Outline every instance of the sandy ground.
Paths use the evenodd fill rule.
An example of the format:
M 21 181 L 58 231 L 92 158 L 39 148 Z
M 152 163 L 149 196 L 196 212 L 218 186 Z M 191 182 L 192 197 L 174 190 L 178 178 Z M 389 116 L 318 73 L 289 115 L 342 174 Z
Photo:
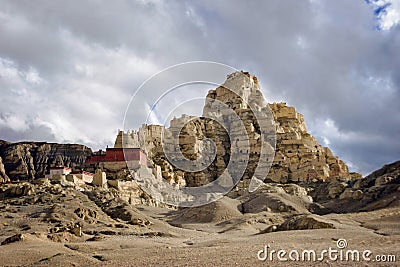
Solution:
M 400 208 L 396 207 L 364 213 L 329 214 L 322 217 L 334 222 L 337 229 L 323 229 L 284 231 L 262 234 L 258 234 L 260 230 L 266 227 L 265 221 L 259 219 L 261 215 L 270 221 L 274 219 L 265 213 L 253 214 L 247 214 L 238 218 L 231 214 L 231 218 L 224 222 L 182 223 L 171 226 L 165 222 L 176 220 L 179 214 L 166 209 L 145 207 L 137 207 L 144 214 L 160 222 L 147 231 L 140 234 L 120 234 L 110 233 L 93 235 L 85 234 L 79 238 L 58 242 L 51 241 L 46 235 L 33 227 L 28 230 L 21 230 L 25 236 L 25 240 L 0 246 L 0 266 L 388 266 L 400 266 Z M 368 250 L 372 251 L 371 261 L 350 261 L 330 260 L 327 255 L 322 261 L 296 261 L 280 262 L 275 255 L 272 261 L 268 259 L 261 261 L 257 258 L 258 251 L 264 249 L 264 245 L 269 245 L 269 250 L 289 250 L 297 249 L 300 253 L 304 250 L 313 249 L 318 253 L 324 249 L 337 249 L 337 239 L 346 239 L 347 247 L 343 249 L 344 253 L 347 249 L 363 251 Z M 395 255 L 397 262 L 378 263 L 374 260 L 376 255 Z M 7 226 L 1 225 L 2 234 L 0 242 L 16 231 L 6 232 Z

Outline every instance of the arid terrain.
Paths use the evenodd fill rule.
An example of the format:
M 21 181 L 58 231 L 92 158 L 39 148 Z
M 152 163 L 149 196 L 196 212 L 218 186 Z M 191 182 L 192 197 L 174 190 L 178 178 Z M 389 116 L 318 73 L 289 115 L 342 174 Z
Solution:
M 350 172 L 347 165 L 308 133 L 303 115 L 284 103 L 265 104 L 257 78 L 246 72 L 238 71 L 229 75 L 224 84 L 208 92 L 202 117 L 195 118 L 187 115 L 172 120 L 169 129 L 159 125 L 144 125 L 137 131 L 119 132 L 113 148 L 94 152 L 84 145 L 29 142 L 12 143 L 0 140 L 0 264 L 4 266 L 200 266 L 396 266 L 400 259 L 400 161 L 389 164 L 365 177 L 357 173 Z M 218 188 L 232 187 L 226 195 L 217 200 L 184 207 L 168 202 L 176 188 L 199 187 L 212 182 Z M 194 171 L 173 163 L 209 157 L 203 151 L 212 151 L 202 139 L 214 140 L 216 155 L 203 170 Z M 167 131 L 173 142 L 167 145 L 173 153 L 169 159 L 162 142 L 162 131 Z M 217 180 L 227 169 L 229 173 L 225 180 Z M 181 203 L 187 203 L 190 199 L 181 194 Z M 185 159 L 175 157 L 180 149 Z M 207 191 L 205 197 L 216 196 Z M 234 184 L 235 177 L 240 179 Z M 223 110 L 224 106 L 232 110 Z
M 0 266 L 114 266 L 118 267 L 165 266 L 209 267 L 256 266 L 396 266 L 400 265 L 400 0 L 291 0 L 203 0 L 199 1 L 177 0 L 82 0 L 0 0 Z
M 387 184 L 378 186 L 388 192 L 373 201 L 363 203 L 362 212 L 339 212 L 341 208 L 351 207 L 349 201 L 337 202 L 336 213 L 322 205 L 333 205 L 329 202 L 316 203 L 310 200 L 304 188 L 293 184 L 266 184 L 254 193 L 234 199 L 226 197 L 202 207 L 177 209 L 154 207 L 146 205 L 131 205 L 117 197 L 117 190 L 89 188 L 83 192 L 77 190 L 70 185 L 63 185 L 42 179 L 35 184 L 25 183 L 2 185 L 0 190 L 0 239 L 3 243 L 0 250 L 0 261 L 2 266 L 88 266 L 92 265 L 109 266 L 252 266 L 256 265 L 275 266 L 397 266 L 397 262 L 383 263 L 360 261 L 335 261 L 326 257 L 323 261 L 299 261 L 279 262 L 276 257 L 272 260 L 259 261 L 256 254 L 268 244 L 271 249 L 300 250 L 313 249 L 317 252 L 330 247 L 337 250 L 337 239 L 347 240 L 347 249 L 370 250 L 374 255 L 395 255 L 397 261 L 400 256 L 400 244 L 399 161 L 396 165 L 397 173 L 392 170 L 385 177 L 398 175 Z M 13 236 L 17 239 L 7 244 L 6 239 Z M 395 189 L 390 193 L 388 187 Z M 367 178 L 376 181 L 375 177 Z

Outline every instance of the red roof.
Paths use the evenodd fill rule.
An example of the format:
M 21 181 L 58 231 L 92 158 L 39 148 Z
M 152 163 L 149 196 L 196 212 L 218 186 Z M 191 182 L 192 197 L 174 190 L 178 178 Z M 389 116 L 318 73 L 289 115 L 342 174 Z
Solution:
M 141 161 L 143 165 L 147 165 L 147 160 L 145 152 L 142 149 L 138 148 L 126 148 L 128 149 L 120 148 L 107 148 L 106 150 L 106 154 L 100 155 L 93 155 L 86 158 L 85 164 L 90 164 L 100 162 L 108 162 L 129 161 Z

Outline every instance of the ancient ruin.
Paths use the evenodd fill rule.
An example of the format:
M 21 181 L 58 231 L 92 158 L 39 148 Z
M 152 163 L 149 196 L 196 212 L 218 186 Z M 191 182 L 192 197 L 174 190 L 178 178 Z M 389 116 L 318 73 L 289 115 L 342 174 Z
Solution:
M 242 194 L 248 187 L 258 164 L 261 144 L 268 144 L 276 149 L 270 163 L 270 170 L 265 180 L 279 183 L 321 181 L 331 181 L 341 179 L 347 179 L 358 174 L 350 174 L 347 165 L 333 154 L 329 148 L 321 146 L 313 136 L 307 132 L 303 115 L 297 112 L 294 107 L 290 107 L 283 103 L 266 104 L 256 77 L 246 72 L 238 72 L 228 75 L 227 81 L 222 85 L 208 93 L 203 111 L 203 117 L 197 118 L 187 115 L 171 120 L 169 129 L 158 125 L 144 125 L 138 130 L 125 132 L 119 131 L 115 144 L 118 148 L 135 146 L 144 150 L 150 163 L 156 168 L 160 168 L 162 176 L 170 183 L 182 186 L 197 186 L 206 184 L 216 179 L 227 168 L 230 158 L 232 144 L 227 132 L 221 124 L 207 117 L 214 115 L 223 115 L 225 120 L 228 120 L 228 127 L 235 127 L 229 121 L 233 115 L 221 114 L 221 107 L 215 104 L 220 102 L 227 105 L 241 120 L 245 126 L 250 143 L 250 147 L 246 147 L 245 143 L 234 143 L 238 150 L 246 150 L 249 156 L 248 164 L 241 180 L 232 194 Z M 204 149 L 201 140 L 208 138 L 214 141 L 217 156 L 207 169 L 199 172 L 187 172 L 173 166 L 164 153 L 163 142 L 163 135 L 166 131 L 179 138 L 179 144 L 183 154 L 189 159 L 194 160 L 199 157 Z M 271 140 L 260 140 L 260 127 L 253 110 L 266 114 L 266 118 L 270 118 L 268 112 L 272 111 L 274 125 L 270 122 L 270 126 L 276 128 L 269 134 L 276 134 L 276 139 Z M 252 108 L 245 103 L 251 103 Z M 267 167 L 264 173 L 268 173 Z
M 265 246 L 267 239 L 290 248 L 336 247 L 336 237 L 346 237 L 351 243 L 351 249 L 367 246 L 380 253 L 399 253 L 398 246 L 393 246 L 399 237 L 400 161 L 387 165 L 364 178 L 360 174 L 349 173 L 347 166 L 309 134 L 302 115 L 284 103 L 266 104 L 262 97 L 257 78 L 243 71 L 231 74 L 225 83 L 208 93 L 201 118 L 185 115 L 171 120 L 169 128 L 158 125 L 144 125 L 136 131 L 119 131 L 113 148 L 95 152 L 86 146 L 71 144 L 55 144 L 28 142 L 10 143 L 0 140 L 0 261 L 8 266 L 37 265 L 62 266 L 66 263 L 80 266 L 105 264 L 110 265 L 140 266 L 140 261 L 149 265 L 158 265 L 179 260 L 179 265 L 231 266 L 238 265 L 260 265 L 255 254 Z M 196 202 L 196 195 L 186 193 L 207 184 L 216 185 Z M 231 190 L 224 197 L 214 188 Z M 216 261 L 222 254 L 223 261 Z

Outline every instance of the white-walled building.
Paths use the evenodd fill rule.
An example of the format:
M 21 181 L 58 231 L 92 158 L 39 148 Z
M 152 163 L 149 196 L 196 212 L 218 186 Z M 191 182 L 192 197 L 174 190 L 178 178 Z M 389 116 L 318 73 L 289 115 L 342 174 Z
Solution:
M 62 166 L 64 167 L 54 167 L 50 168 L 50 173 L 46 175 L 45 176 L 45 177 L 51 180 L 57 180 L 59 181 L 64 180 L 68 180 L 72 182 L 77 182 L 75 181 L 80 180 L 84 183 L 92 183 L 94 174 L 89 172 L 83 171 L 78 171 L 72 172 L 72 169 L 68 167 Z M 67 178 L 67 175 L 69 179 L 65 179 Z
M 52 179 L 54 175 L 65 175 L 63 176 L 70 174 L 72 171 L 72 169 L 68 167 L 63 166 L 61 167 L 51 167 L 50 169 L 50 173 L 45 175 L 46 178 L 51 179 Z
M 84 171 L 80 171 L 78 172 L 74 172 L 70 173 L 72 174 L 86 183 L 92 183 L 93 181 L 94 174 L 89 172 Z

